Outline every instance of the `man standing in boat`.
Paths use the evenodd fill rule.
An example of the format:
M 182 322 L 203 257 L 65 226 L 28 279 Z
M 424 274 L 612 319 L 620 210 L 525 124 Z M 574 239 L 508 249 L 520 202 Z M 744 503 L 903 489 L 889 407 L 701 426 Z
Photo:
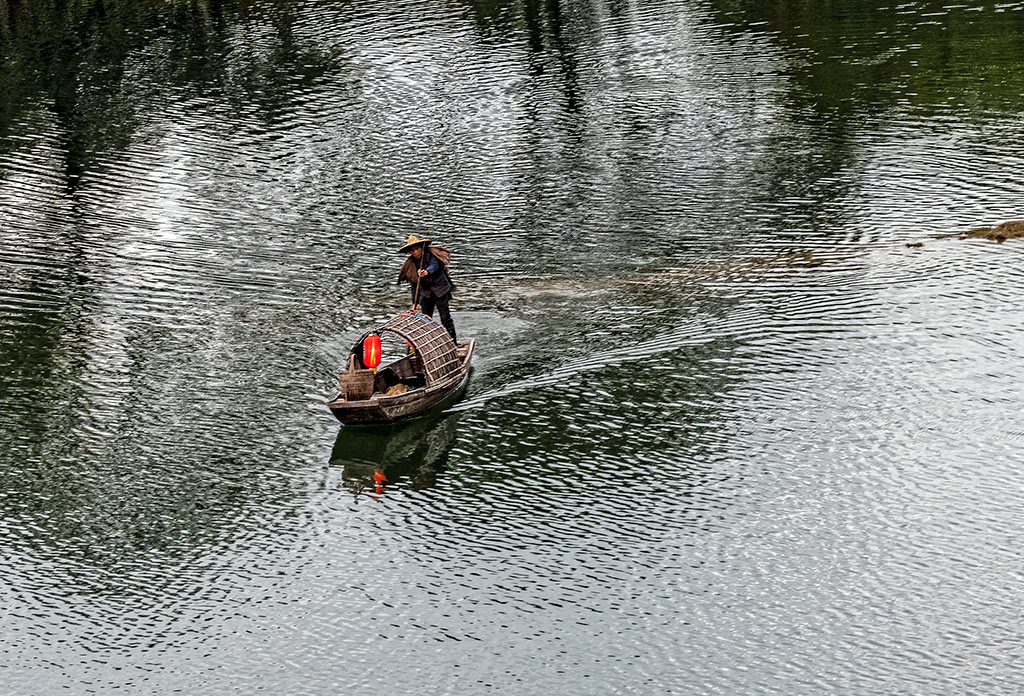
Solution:
M 414 309 L 418 304 L 423 313 L 432 318 L 436 306 L 442 324 L 455 341 L 456 331 L 450 312 L 449 301 L 455 287 L 447 273 L 451 255 L 449 251 L 439 246 L 431 246 L 431 240 L 410 235 L 398 253 L 410 253 L 399 272 L 398 283 L 409 282 L 411 289 Z

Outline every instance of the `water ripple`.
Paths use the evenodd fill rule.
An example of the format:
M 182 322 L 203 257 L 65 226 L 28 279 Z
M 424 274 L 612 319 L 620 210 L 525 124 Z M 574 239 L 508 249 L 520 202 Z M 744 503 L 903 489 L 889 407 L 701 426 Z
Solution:
M 1019 92 L 1012 49 L 1021 3 L 993 7 L 908 4 L 880 14 L 841 3 L 822 13 L 755 3 L 699 8 L 672 1 L 637 5 L 265 2 L 106 8 L 102 26 L 84 5 L 60 12 L 14 4 L 1 26 L 8 106 L 0 116 L 0 522 L 5 630 L 19 637 L 0 657 L 11 692 L 219 693 L 259 688 L 300 693 L 679 692 L 1013 691 L 1018 682 L 1020 450 L 1024 431 L 1013 418 L 1022 354 L 1021 245 L 942 236 L 1022 217 Z M 409 301 L 394 283 L 398 244 L 412 232 L 454 249 L 455 322 L 479 347 L 467 397 L 446 413 L 376 432 L 339 428 L 324 406 L 356 336 Z M 52 29 L 68 44 L 44 45 Z

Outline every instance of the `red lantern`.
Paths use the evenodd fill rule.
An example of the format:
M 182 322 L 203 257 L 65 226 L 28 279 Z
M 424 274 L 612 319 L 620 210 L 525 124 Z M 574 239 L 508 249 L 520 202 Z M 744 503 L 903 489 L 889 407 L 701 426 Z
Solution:
M 362 357 L 363 363 L 367 368 L 374 369 L 381 363 L 381 339 L 379 335 L 374 334 L 365 338 L 363 342 L 363 355 Z

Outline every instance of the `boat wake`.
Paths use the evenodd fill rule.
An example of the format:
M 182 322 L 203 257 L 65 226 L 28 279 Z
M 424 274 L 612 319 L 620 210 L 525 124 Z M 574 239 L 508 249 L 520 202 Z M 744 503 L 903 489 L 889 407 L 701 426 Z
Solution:
M 694 319 L 669 331 L 636 344 L 624 346 L 593 354 L 570 361 L 549 372 L 518 380 L 492 389 L 468 399 L 446 410 L 445 413 L 455 413 L 481 407 L 493 399 L 562 383 L 580 374 L 639 360 L 690 346 L 702 345 L 726 338 L 734 340 L 757 333 L 766 323 L 766 317 L 753 309 L 735 313 L 724 320 L 714 317 Z

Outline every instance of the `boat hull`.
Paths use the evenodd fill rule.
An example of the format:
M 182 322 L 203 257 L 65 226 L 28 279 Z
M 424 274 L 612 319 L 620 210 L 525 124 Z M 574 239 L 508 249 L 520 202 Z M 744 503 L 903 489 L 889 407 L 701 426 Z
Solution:
M 452 402 L 462 394 L 467 386 L 470 372 L 470 365 L 476 341 L 472 339 L 465 344 L 464 355 L 461 345 L 460 350 L 461 367 L 452 379 L 440 384 L 414 390 L 394 396 L 379 395 L 373 398 L 360 400 L 344 400 L 341 394 L 328 404 L 330 410 L 341 423 L 364 425 L 389 424 L 419 415 Z

